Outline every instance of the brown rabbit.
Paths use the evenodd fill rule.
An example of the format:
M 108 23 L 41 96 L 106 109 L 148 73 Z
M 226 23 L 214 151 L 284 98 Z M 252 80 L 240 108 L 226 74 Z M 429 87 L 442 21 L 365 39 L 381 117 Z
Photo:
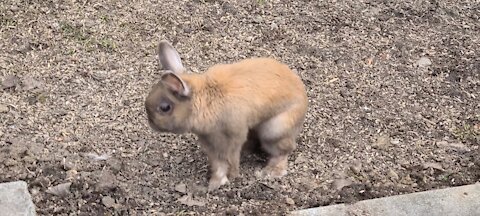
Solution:
M 200 143 L 209 160 L 211 173 L 208 190 L 215 190 L 239 174 L 240 153 L 249 132 L 254 133 L 259 140 L 263 149 L 270 155 L 267 166 L 261 171 L 264 176 L 279 177 L 287 175 L 287 157 L 296 147 L 295 139 L 301 131 L 307 110 L 308 102 L 305 88 L 300 78 L 285 65 L 273 59 L 265 58 L 248 59 L 232 64 L 220 64 L 212 67 L 202 74 L 186 74 L 178 52 L 166 41 L 161 41 L 158 48 L 159 60 L 163 68 L 166 72 L 162 74 L 159 82 L 154 86 L 146 99 L 145 104 L 149 125 L 158 132 L 184 133 L 191 132 L 197 135 Z

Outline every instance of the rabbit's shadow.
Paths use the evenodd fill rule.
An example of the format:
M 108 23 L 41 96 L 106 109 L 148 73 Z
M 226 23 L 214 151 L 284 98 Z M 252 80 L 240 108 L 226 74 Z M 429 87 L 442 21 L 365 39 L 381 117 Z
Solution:
M 259 168 L 266 164 L 269 155 L 263 150 L 261 146 L 260 141 L 256 132 L 252 130 L 250 130 L 248 134 L 248 137 L 242 148 L 241 161 L 243 167 L 249 169 L 254 169 L 254 170 Z

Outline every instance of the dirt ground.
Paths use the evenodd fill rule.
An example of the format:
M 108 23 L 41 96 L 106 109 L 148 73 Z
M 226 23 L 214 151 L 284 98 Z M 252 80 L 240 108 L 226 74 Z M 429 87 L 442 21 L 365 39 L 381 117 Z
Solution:
M 0 182 L 23 180 L 27 182 L 39 215 L 181 215 L 188 214 L 211 215 L 283 215 L 293 210 L 474 183 L 480 181 L 480 3 L 476 1 L 413 0 L 401 1 L 365 1 L 214 0 L 174 1 L 8 0 L 0 4 Z M 185 66 L 193 73 L 200 73 L 215 63 L 226 63 L 257 56 L 274 57 L 286 63 L 298 72 L 307 86 L 310 105 L 303 131 L 298 140 L 298 148 L 290 158 L 289 175 L 279 180 L 259 179 L 255 174 L 265 163 L 264 154 L 243 154 L 241 176 L 214 193 L 206 193 L 207 175 L 206 158 L 197 145 L 195 136 L 189 134 L 177 135 L 154 133 L 147 125 L 143 104 L 146 95 L 161 72 L 155 54 L 156 45 L 162 38 L 172 41 L 182 55 Z

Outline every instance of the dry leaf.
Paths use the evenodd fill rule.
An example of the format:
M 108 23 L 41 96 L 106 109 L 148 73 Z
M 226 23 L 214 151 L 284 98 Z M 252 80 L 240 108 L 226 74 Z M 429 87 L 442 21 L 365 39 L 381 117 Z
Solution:
M 441 164 L 432 162 L 426 162 L 428 163 L 424 163 L 423 166 L 424 169 L 432 168 L 443 171 L 444 170 Z
M 70 194 L 70 187 L 72 183 L 70 182 L 66 183 L 63 183 L 49 188 L 46 192 L 50 194 L 52 194 L 58 196 L 66 196 Z
M 336 179 L 332 184 L 334 189 L 339 190 L 341 190 L 343 187 L 350 186 L 353 182 L 347 179 Z
M 195 200 L 192 198 L 191 194 L 187 195 L 186 195 L 178 199 L 177 201 L 181 203 L 182 204 L 189 206 L 204 206 L 205 204 L 205 203 L 201 201 Z
M 88 153 L 85 155 L 93 160 L 97 161 L 106 160 L 110 158 L 110 155 L 106 154 L 99 155 L 95 153 Z

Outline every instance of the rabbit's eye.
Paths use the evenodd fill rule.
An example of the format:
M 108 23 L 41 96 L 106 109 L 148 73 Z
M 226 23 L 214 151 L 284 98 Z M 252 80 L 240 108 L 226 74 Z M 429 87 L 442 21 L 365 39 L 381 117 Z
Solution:
M 167 102 L 161 102 L 158 108 L 159 108 L 159 111 L 166 113 L 170 111 L 172 108 L 171 104 Z

